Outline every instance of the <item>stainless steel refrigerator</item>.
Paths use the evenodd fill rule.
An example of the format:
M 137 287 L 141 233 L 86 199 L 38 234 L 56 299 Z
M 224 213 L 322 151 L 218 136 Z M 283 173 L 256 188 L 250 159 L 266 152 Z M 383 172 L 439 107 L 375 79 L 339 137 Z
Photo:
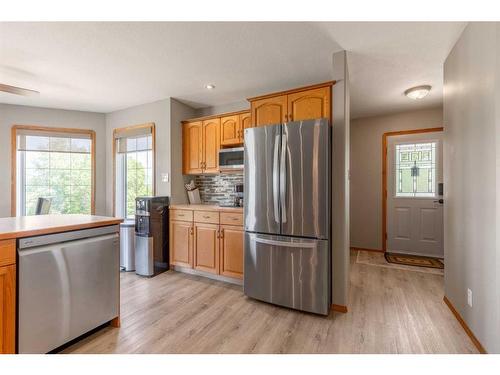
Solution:
M 244 180 L 244 205 L 245 227 L 244 262 L 244 292 L 249 297 L 300 310 L 327 315 L 329 311 L 331 298 L 330 235 L 330 169 L 331 151 L 330 128 L 327 119 L 319 119 L 245 129 Z

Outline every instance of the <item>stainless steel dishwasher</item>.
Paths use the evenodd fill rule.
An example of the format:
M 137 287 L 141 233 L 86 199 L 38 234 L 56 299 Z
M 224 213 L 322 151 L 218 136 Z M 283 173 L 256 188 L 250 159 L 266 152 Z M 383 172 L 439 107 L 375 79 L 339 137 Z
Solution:
M 119 243 L 118 226 L 103 227 L 20 239 L 18 243 L 18 278 L 19 282 L 18 293 L 18 353 L 46 353 L 119 316 Z

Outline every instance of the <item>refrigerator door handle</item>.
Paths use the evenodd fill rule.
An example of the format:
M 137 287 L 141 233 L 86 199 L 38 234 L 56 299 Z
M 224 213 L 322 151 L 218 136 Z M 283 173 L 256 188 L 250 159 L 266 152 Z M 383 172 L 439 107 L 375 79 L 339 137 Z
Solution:
M 282 217 L 282 223 L 287 223 L 286 198 L 286 187 L 287 183 L 286 178 L 287 173 L 286 169 L 286 165 L 287 137 L 285 133 L 283 133 L 282 138 L 281 148 L 280 167 L 280 197 Z
M 314 242 L 295 242 L 281 241 L 264 238 L 260 238 L 258 237 L 254 239 L 255 242 L 260 243 L 277 246 L 280 246 L 292 248 L 316 248 L 317 244 Z
M 276 223 L 280 223 L 279 210 L 278 200 L 279 194 L 279 176 L 278 172 L 279 166 L 279 149 L 280 135 L 276 135 L 274 144 L 273 165 L 272 179 L 273 189 L 273 201 L 274 215 L 274 219 Z

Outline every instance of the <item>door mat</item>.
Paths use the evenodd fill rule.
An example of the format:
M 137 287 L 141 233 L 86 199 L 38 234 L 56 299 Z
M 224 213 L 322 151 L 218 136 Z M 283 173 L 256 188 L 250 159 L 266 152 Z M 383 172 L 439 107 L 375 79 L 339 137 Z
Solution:
M 444 269 L 444 263 L 440 259 L 431 257 L 411 255 L 391 253 L 386 252 L 384 255 L 386 260 L 390 263 L 414 266 L 433 268 Z

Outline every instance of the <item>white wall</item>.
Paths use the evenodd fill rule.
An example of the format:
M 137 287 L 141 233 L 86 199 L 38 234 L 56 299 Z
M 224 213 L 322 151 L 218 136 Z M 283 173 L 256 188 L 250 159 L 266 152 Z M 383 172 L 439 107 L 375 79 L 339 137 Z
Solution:
M 196 111 L 192 108 L 172 98 L 170 102 L 171 106 L 170 115 L 171 137 L 171 199 L 172 203 L 180 204 L 181 203 L 188 203 L 187 193 L 183 184 L 192 178 L 188 176 L 183 176 L 182 171 L 182 121 L 196 116 Z
M 350 170 L 350 243 L 351 247 L 380 250 L 382 245 L 382 137 L 385 132 L 439 127 L 443 126 L 443 115 L 442 108 L 430 109 L 406 112 L 380 116 L 355 119 L 351 121 L 350 155 L 351 159 Z
M 170 182 L 162 182 L 160 177 L 162 173 L 170 173 L 171 165 L 170 150 L 170 99 L 166 99 L 154 102 L 132 107 L 106 114 L 106 198 L 107 214 L 111 216 L 113 212 L 113 157 L 112 153 L 113 129 L 123 127 L 153 122 L 155 124 L 156 138 L 156 163 L 155 167 L 156 187 L 155 195 L 170 195 L 171 190 Z
M 237 102 L 225 104 L 225 105 L 216 106 L 201 108 L 197 109 L 194 117 L 200 117 L 226 113 L 239 111 L 246 110 L 250 109 L 250 104 L 247 100 L 243 100 Z
M 444 162 L 445 204 L 444 208 L 445 226 L 444 236 L 445 252 L 445 294 L 488 352 L 500 353 L 500 275 L 500 245 L 499 241 L 500 201 L 500 113 L 500 25 L 493 23 L 469 23 L 446 60 L 444 67 L 444 115 L 445 133 Z M 467 288 L 473 291 L 473 307 L 467 304 Z
M 101 215 L 106 215 L 106 197 L 105 186 L 106 182 L 105 157 L 105 115 L 100 113 L 96 113 L 23 106 L 4 104 L 0 104 L 0 166 L 2 166 L 3 175 L 0 181 L 0 191 L 2 195 L 2 199 L 0 199 L 0 217 L 5 217 L 10 216 L 11 210 L 10 194 L 11 152 L 11 127 L 14 125 L 36 125 L 56 127 L 78 128 L 94 130 L 96 133 L 96 191 L 95 202 L 96 214 Z
M 113 215 L 113 159 L 112 155 L 113 129 L 123 127 L 153 122 L 155 126 L 156 136 L 156 164 L 155 168 L 156 186 L 156 195 L 164 195 L 171 196 L 173 202 L 182 203 L 186 201 L 183 185 L 182 168 L 182 134 L 180 121 L 193 116 L 196 112 L 192 108 L 173 99 L 167 99 L 132 107 L 106 114 L 106 174 L 107 178 L 106 185 L 106 211 L 108 215 Z M 169 182 L 163 182 L 161 176 L 165 173 L 169 173 Z
M 350 137 L 350 99 L 349 76 L 347 54 L 344 50 L 333 54 L 333 74 L 332 79 L 338 81 L 333 87 L 333 100 L 332 107 L 333 119 L 332 152 L 333 156 L 332 165 L 332 235 L 331 239 L 332 255 L 332 303 L 337 305 L 348 306 L 350 260 L 349 237 L 350 226 L 349 219 L 349 193 Z

